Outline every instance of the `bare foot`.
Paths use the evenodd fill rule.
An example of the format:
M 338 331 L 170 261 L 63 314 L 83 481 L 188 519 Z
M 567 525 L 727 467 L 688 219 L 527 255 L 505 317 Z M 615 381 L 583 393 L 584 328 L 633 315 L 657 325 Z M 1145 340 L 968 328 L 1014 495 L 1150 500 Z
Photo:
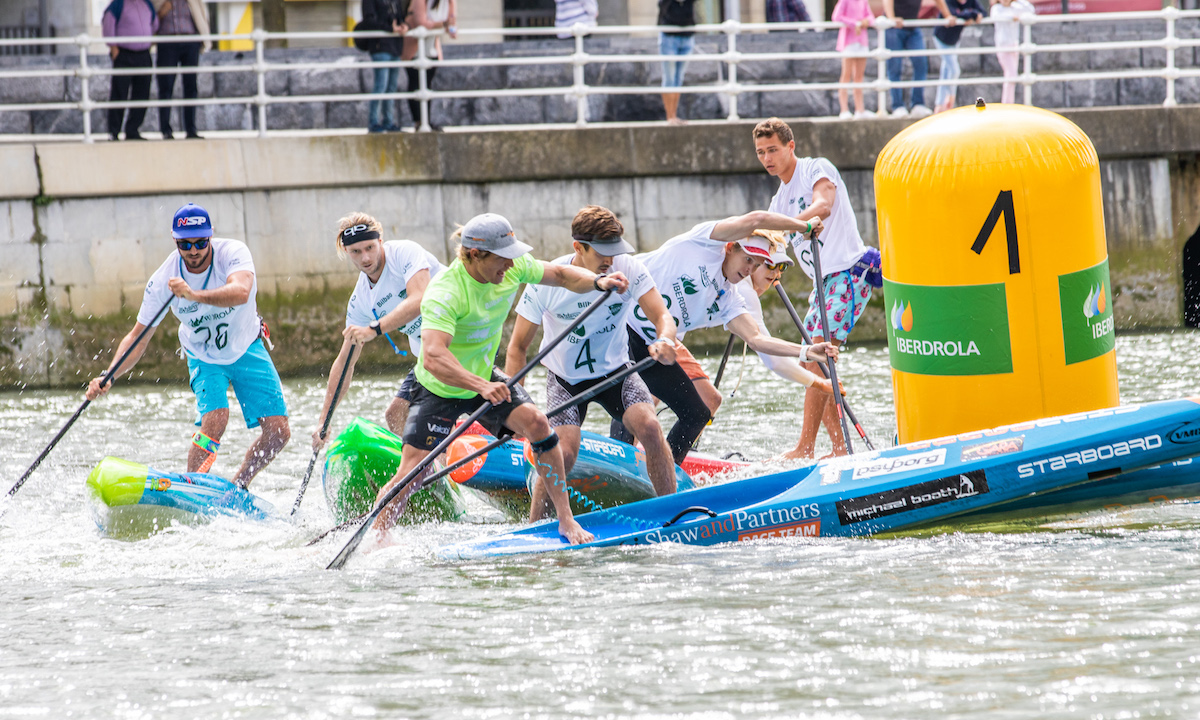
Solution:
M 796 449 L 781 454 L 780 458 L 784 460 L 809 460 L 813 458 L 813 452 L 806 452 Z
M 687 125 L 687 120 L 677 117 L 667 119 L 667 124 L 670 126 L 680 126 Z
M 572 518 L 567 519 L 560 519 L 559 526 L 559 534 L 567 538 L 570 544 L 580 544 L 592 542 L 594 539 L 594 535 L 584 529 Z

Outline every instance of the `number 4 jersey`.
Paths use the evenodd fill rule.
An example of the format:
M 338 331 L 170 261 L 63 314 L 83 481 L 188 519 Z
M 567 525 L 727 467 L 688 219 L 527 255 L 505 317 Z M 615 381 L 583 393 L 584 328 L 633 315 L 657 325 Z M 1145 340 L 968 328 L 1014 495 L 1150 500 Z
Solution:
M 203 362 L 219 365 L 229 365 L 238 360 L 258 337 L 260 329 L 256 303 L 257 283 L 255 279 L 247 303 L 229 308 L 212 306 L 176 297 L 171 304 L 171 309 L 180 321 L 179 338 L 181 346 L 187 354 Z M 182 277 L 193 290 L 212 290 L 224 286 L 231 274 L 244 271 L 254 272 L 254 264 L 248 247 L 240 240 L 211 238 L 212 262 L 209 268 L 195 275 L 187 270 L 178 251 L 173 251 L 147 282 L 137 320 L 142 325 L 158 324 L 163 318 L 153 318 L 172 295 L 167 282 L 174 277 Z
M 623 273 L 631 285 L 625 294 L 609 296 L 605 307 L 597 309 L 541 362 L 558 377 L 572 384 L 605 375 L 622 367 L 629 359 L 626 325 L 629 313 L 637 306 L 637 302 L 645 293 L 655 290 L 654 282 L 644 264 L 629 254 L 613 256 L 611 270 Z M 543 325 L 542 347 L 566 330 L 572 321 L 602 295 L 599 291 L 580 294 L 562 288 L 542 285 L 529 285 L 517 306 L 517 313 L 536 325 Z M 574 253 L 552 261 L 558 265 L 569 265 Z

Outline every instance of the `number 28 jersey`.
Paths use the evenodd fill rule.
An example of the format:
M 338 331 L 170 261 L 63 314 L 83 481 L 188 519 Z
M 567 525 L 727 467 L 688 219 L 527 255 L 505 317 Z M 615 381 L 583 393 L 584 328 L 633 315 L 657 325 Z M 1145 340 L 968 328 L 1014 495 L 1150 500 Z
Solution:
M 626 328 L 628 317 L 644 294 L 655 289 L 654 281 L 643 263 L 629 254 L 613 256 L 612 271 L 621 271 L 629 281 L 629 288 L 625 294 L 609 296 L 605 306 L 594 312 L 541 362 L 558 377 L 573 384 L 608 374 L 621 368 L 629 360 L 628 339 Z M 517 314 L 537 325 L 543 325 L 542 347 L 566 330 L 572 321 L 601 296 L 601 292 L 575 293 L 564 288 L 541 285 L 529 285 L 517 306 Z M 573 253 L 554 260 L 553 265 L 568 265 L 573 257 Z
M 189 355 L 203 362 L 218 365 L 230 365 L 242 356 L 259 335 L 259 320 L 256 303 L 257 283 L 255 278 L 247 303 L 229 308 L 212 306 L 176 297 L 171 303 L 171 309 L 180 322 L 178 333 L 181 347 Z M 168 283 L 172 277 L 182 277 L 193 290 L 212 290 L 224 286 L 231 274 L 244 271 L 254 272 L 254 264 L 248 247 L 240 240 L 211 238 L 212 262 L 209 269 L 195 275 L 187 270 L 178 251 L 173 251 L 147 282 L 137 321 L 144 325 L 157 325 L 162 319 L 153 317 L 172 296 Z

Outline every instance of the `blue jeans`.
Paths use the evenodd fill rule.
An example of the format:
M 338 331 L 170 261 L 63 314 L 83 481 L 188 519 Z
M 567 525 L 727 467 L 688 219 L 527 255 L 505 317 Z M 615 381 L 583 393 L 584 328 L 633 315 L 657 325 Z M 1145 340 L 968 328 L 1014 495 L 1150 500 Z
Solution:
M 923 31 L 919 28 L 909 28 L 889 28 L 885 34 L 885 45 L 888 50 L 896 51 L 907 50 L 925 50 Z M 926 80 L 928 71 L 928 57 L 920 56 L 910 58 L 913 70 L 913 81 L 918 82 Z M 886 66 L 887 75 L 890 82 L 898 82 L 901 78 L 902 65 L 904 58 L 888 58 Z M 891 93 L 892 109 L 904 107 L 904 91 L 900 88 L 892 88 Z M 917 87 L 912 90 L 911 98 L 913 105 L 924 105 L 924 87 Z
M 942 54 L 941 61 L 940 80 L 954 80 L 960 78 L 961 72 L 958 56 L 953 54 Z M 957 86 L 939 86 L 937 90 L 936 105 L 940 107 L 947 99 L 956 98 Z M 942 51 L 955 49 L 958 45 L 948 45 L 942 42 L 935 36 L 934 41 L 937 48 Z
M 659 54 L 685 57 L 691 54 L 694 48 L 694 36 L 690 35 L 684 36 L 664 33 L 660 33 L 659 44 Z M 685 59 L 680 61 L 663 61 L 663 71 L 662 86 L 666 88 L 673 88 L 682 86 L 686 65 Z
M 368 126 L 369 130 L 380 130 L 397 126 L 395 106 L 395 100 L 373 100 L 369 102 Z M 396 67 L 374 69 L 374 84 L 372 92 L 376 94 L 397 92 L 400 68 Z M 399 60 L 398 56 L 383 52 L 370 54 L 373 62 L 394 62 Z

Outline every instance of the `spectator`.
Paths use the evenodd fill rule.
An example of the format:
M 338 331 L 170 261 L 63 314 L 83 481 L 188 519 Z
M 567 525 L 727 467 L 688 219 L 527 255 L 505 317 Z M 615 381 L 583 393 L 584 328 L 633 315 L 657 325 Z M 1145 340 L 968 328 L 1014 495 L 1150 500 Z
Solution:
M 963 21 L 962 25 L 951 27 L 939 27 L 934 30 L 934 41 L 939 50 L 953 50 L 957 47 L 964 25 L 974 24 L 984 17 L 984 11 L 977 0 L 945 0 L 953 16 Z M 957 55 L 950 53 L 941 55 L 940 80 L 957 80 L 961 74 L 961 69 Z M 943 112 L 954 107 L 958 86 L 942 85 L 937 88 L 935 112 Z
M 812 22 L 811 18 L 806 8 L 801 0 L 766 0 L 766 22 Z
M 838 0 L 832 14 L 832 21 L 844 25 L 839 31 L 837 50 L 843 54 L 840 83 L 863 83 L 869 47 L 869 36 L 868 31 L 875 17 L 868 0 Z M 856 113 L 852 115 L 848 108 L 848 94 L 846 88 L 839 88 L 838 92 L 840 111 L 839 117 L 843 119 L 868 116 L 864 108 L 863 89 L 859 87 L 854 89 Z
M 422 26 L 431 29 L 444 28 L 451 38 L 457 38 L 456 16 L 457 0 L 413 0 L 409 16 L 405 21 L 412 27 Z M 437 36 L 426 42 L 427 56 L 440 61 L 443 57 L 441 37 Z M 419 43 L 417 39 L 405 37 L 404 41 L 403 60 L 413 60 L 418 53 Z M 407 80 L 407 91 L 413 92 L 419 89 L 419 70 L 413 67 L 405 68 Z M 420 101 L 416 99 L 409 99 L 408 103 L 414 126 L 419 128 L 421 124 Z M 436 66 L 426 69 L 427 88 L 432 88 Z M 431 120 L 431 127 L 437 131 L 438 126 L 433 126 Z
M 110 38 L 151 36 L 157 31 L 159 22 L 155 9 L 149 0 L 113 0 L 105 9 L 102 19 L 103 37 Z M 108 42 L 113 69 L 142 68 L 151 68 L 150 42 L 146 41 Z M 151 75 L 113 75 L 111 82 L 110 102 L 145 101 L 150 97 Z M 109 134 L 112 140 L 118 140 L 124 120 L 125 140 L 142 140 L 140 128 L 146 113 L 145 107 L 129 108 L 127 118 L 125 108 L 109 108 L 107 116 Z
M 1035 13 L 1034 7 L 1026 0 L 996 0 L 991 7 L 990 16 L 995 22 L 995 44 L 998 50 L 997 56 L 1005 78 L 1002 91 L 1002 103 L 1015 103 L 1015 80 L 1017 76 L 1020 55 L 1017 49 L 1020 42 L 1020 27 L 1019 20 L 1022 16 Z
M 156 6 L 159 20 L 158 36 L 177 36 L 206 35 L 210 33 L 206 5 L 199 0 L 163 0 Z M 198 67 L 200 51 L 210 49 L 212 43 L 195 41 L 158 43 L 157 64 L 158 68 Z M 187 139 L 200 139 L 195 123 L 196 107 L 188 105 L 182 108 L 183 124 Z M 159 100 L 168 100 L 172 99 L 176 74 L 158 74 L 157 79 Z M 182 73 L 183 98 L 188 99 L 198 98 L 196 73 Z M 159 125 L 164 139 L 172 139 L 171 107 L 159 107 Z
M 572 26 L 578 22 L 586 27 L 595 27 L 597 23 L 598 11 L 597 0 L 555 0 L 556 7 L 555 26 L 559 31 L 557 35 L 560 38 L 569 38 L 573 36 L 571 30 Z
M 410 28 L 403 22 L 408 13 L 407 1 L 403 0 L 363 0 L 362 9 L 364 27 L 373 30 L 390 30 L 398 35 L 403 35 Z M 399 130 L 394 99 L 370 100 L 368 116 L 368 133 L 395 132 Z M 374 39 L 368 42 L 367 48 L 373 63 L 398 62 L 403 51 L 403 37 L 387 38 Z M 400 67 L 375 67 L 374 72 L 373 94 L 392 94 L 397 91 Z
M 659 0 L 659 11 L 657 25 L 664 26 L 690 27 L 695 25 L 695 0 Z M 691 54 L 694 48 L 694 33 L 690 31 L 662 31 L 659 40 L 659 54 L 666 56 L 677 56 L 683 58 Z M 686 60 L 669 60 L 663 62 L 663 70 L 662 85 L 664 89 L 681 87 L 686 67 Z M 663 92 L 662 97 L 668 125 L 682 125 L 687 123 L 677 115 L 680 98 L 680 92 Z
M 895 23 L 895 27 L 887 29 L 885 36 L 886 49 L 893 51 L 913 51 L 926 49 L 922 28 L 904 28 L 904 20 L 918 19 L 922 0 L 883 0 L 885 15 Z M 924 87 L 915 87 L 912 91 L 912 116 L 920 118 L 932 114 L 932 110 L 924 103 Z M 893 117 L 906 117 L 910 112 L 905 104 L 903 88 L 891 88 L 892 113 Z M 919 83 L 927 79 L 928 61 L 926 56 L 915 56 L 910 58 L 913 71 L 913 81 Z M 896 83 L 901 81 L 903 58 L 888 58 L 886 68 L 889 82 Z M 957 24 L 957 19 L 950 13 L 945 0 L 934 0 L 942 15 L 948 18 L 948 24 L 951 28 Z

